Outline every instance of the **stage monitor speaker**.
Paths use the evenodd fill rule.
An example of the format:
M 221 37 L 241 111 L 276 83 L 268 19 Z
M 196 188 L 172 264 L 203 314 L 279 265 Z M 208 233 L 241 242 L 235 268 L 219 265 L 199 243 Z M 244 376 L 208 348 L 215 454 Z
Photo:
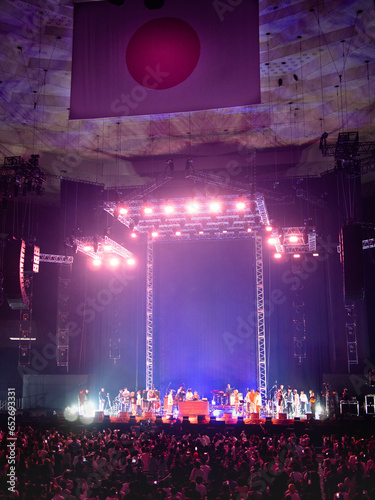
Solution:
M 362 236 L 361 226 L 357 224 L 342 226 L 341 231 L 341 255 L 343 267 L 344 302 L 362 301 L 364 297 L 364 268 L 363 259 Z

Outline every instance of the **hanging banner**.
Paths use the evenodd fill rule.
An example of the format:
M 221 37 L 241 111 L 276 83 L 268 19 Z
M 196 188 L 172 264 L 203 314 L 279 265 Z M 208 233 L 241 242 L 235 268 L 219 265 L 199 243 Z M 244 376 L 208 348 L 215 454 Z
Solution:
M 260 103 L 259 32 L 258 0 L 166 0 L 161 9 L 148 9 L 142 0 L 126 0 L 120 7 L 107 2 L 90 2 L 74 4 L 74 15 L 73 50 L 70 119 L 83 119 L 157 114 L 234 107 Z

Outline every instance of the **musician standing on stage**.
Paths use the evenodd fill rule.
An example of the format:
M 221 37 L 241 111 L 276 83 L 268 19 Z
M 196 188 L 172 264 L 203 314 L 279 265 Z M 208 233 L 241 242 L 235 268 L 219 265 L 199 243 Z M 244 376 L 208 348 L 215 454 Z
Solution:
M 256 394 L 253 388 L 250 392 L 250 413 L 255 413 L 256 411 L 256 404 L 255 402 L 256 398 Z
M 245 397 L 246 407 L 246 413 L 249 414 L 250 414 L 251 400 L 251 393 L 250 389 L 247 389 L 247 392 Z
M 137 391 L 136 402 L 136 412 L 139 416 L 142 411 L 142 404 L 143 400 L 142 398 L 142 394 L 141 390 L 139 390 Z
M 312 414 L 312 417 L 315 418 L 316 400 L 316 398 L 314 393 L 311 389 L 309 392 L 309 396 L 310 410 Z
M 99 411 L 104 411 L 106 400 L 107 396 L 106 395 L 104 387 L 103 389 L 102 387 L 98 394 L 99 400 Z
M 175 392 L 171 389 L 169 392 L 167 399 L 167 412 L 168 414 L 172 414 L 173 412 L 173 405 L 174 401 L 173 392 Z
M 176 397 L 178 401 L 184 401 L 186 396 L 186 394 L 185 390 L 183 386 L 180 386 L 180 387 L 177 391 Z
M 277 392 L 277 400 L 278 412 L 281 413 L 283 412 L 284 402 L 285 395 L 284 386 L 282 385 L 280 385 L 280 387 Z
M 233 391 L 233 389 L 229 383 L 228 382 L 225 392 L 227 400 L 227 405 L 230 405 L 231 403 L 230 399 L 232 398 L 230 397 Z
M 236 415 L 238 413 L 239 405 L 239 393 L 238 389 L 235 389 L 233 393 L 234 395 L 234 401 L 235 411 Z
M 303 416 L 306 412 L 307 402 L 308 402 L 307 395 L 305 394 L 303 390 L 301 390 L 300 397 L 300 407 L 301 413 Z
M 297 390 L 295 390 L 297 389 L 293 390 L 293 397 L 294 415 L 296 417 L 300 416 L 299 415 L 300 399 Z
M 129 411 L 130 407 L 130 391 L 129 391 L 126 386 L 123 391 L 124 410 L 125 411 Z
M 154 389 L 150 388 L 148 391 L 147 397 L 148 401 L 148 411 L 154 411 L 154 403 L 156 398 L 156 394 Z
M 260 412 L 262 405 L 262 400 L 260 392 L 257 390 L 255 393 L 255 401 L 256 413 L 260 413 Z

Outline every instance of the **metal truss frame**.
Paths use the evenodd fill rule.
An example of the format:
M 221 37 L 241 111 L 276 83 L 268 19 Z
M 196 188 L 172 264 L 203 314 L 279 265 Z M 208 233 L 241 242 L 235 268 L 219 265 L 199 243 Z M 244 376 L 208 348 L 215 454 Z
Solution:
M 257 379 L 259 391 L 260 392 L 263 404 L 267 399 L 267 376 L 266 353 L 265 328 L 264 303 L 264 291 L 263 268 L 262 238 L 259 234 L 255 234 L 255 241 L 256 263 L 256 296 L 257 318 L 257 346 L 258 368 Z
M 154 294 L 153 285 L 153 272 L 154 256 L 153 247 L 154 243 L 152 239 L 148 237 L 147 244 L 146 275 L 146 390 L 147 390 L 153 387 L 153 292 Z

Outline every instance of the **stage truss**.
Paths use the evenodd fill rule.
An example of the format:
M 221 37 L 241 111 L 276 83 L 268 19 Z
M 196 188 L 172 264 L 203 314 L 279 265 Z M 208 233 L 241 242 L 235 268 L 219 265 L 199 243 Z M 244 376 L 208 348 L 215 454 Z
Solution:
M 234 195 L 222 195 L 218 197 L 200 197 L 144 200 L 137 196 L 130 195 L 119 202 L 106 202 L 103 209 L 123 224 L 135 235 L 145 236 L 147 241 L 146 328 L 146 389 L 152 388 L 154 368 L 153 363 L 154 338 L 153 333 L 153 274 L 154 256 L 154 241 L 203 240 L 201 239 L 255 238 L 256 270 L 257 346 L 257 383 L 264 404 L 267 398 L 267 373 L 264 304 L 263 261 L 263 240 L 266 235 L 273 238 L 275 251 L 282 254 L 302 253 L 306 254 L 316 251 L 316 235 L 314 227 L 272 228 L 263 195 L 262 193 L 246 193 L 243 185 L 239 186 L 229 186 L 241 193 Z M 196 180 L 207 182 L 206 178 L 201 179 L 195 171 Z M 170 180 L 170 169 L 167 174 L 163 182 Z M 215 180 L 216 184 L 223 185 L 223 179 Z

